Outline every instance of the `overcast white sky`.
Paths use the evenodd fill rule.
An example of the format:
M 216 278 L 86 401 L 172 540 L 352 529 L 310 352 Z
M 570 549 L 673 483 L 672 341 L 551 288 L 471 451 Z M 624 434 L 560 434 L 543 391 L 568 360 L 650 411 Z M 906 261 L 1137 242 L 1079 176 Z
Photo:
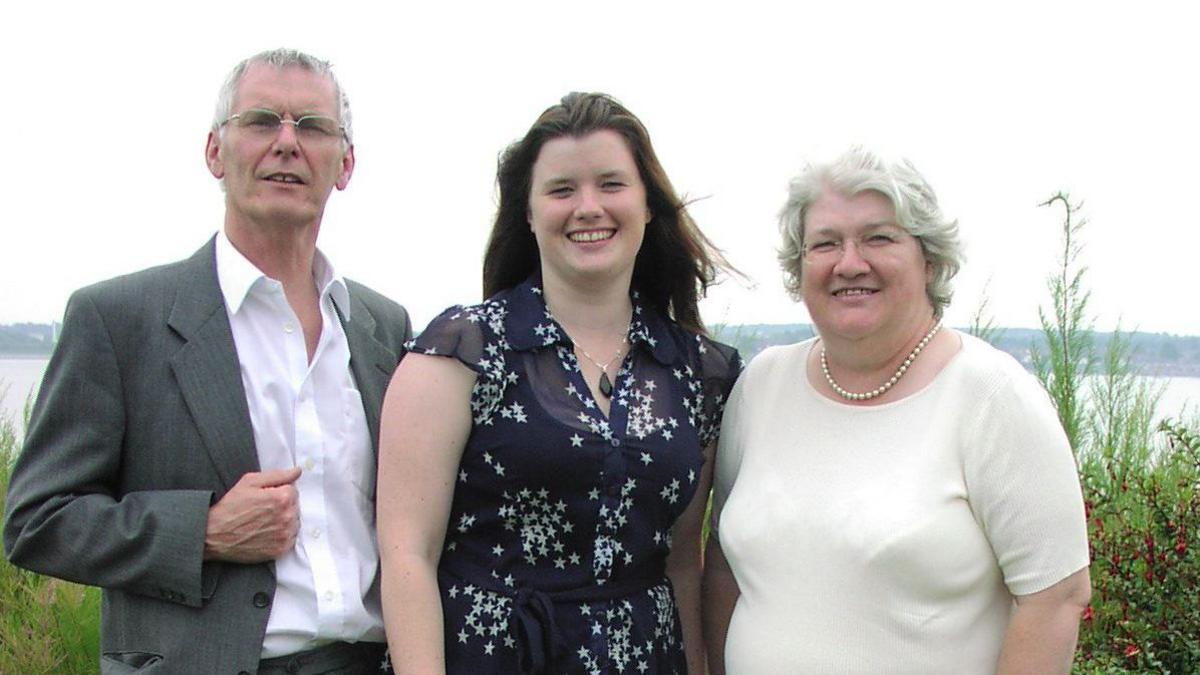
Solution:
M 419 328 L 446 305 L 479 300 L 480 259 L 494 208 L 494 170 L 498 151 L 525 131 L 539 112 L 570 90 L 601 90 L 615 95 L 641 117 L 676 188 L 702 200 L 692 210 L 704 230 L 758 286 L 722 283 L 703 305 L 709 322 L 782 323 L 809 321 L 805 309 L 785 296 L 775 261 L 776 219 L 787 181 L 805 162 L 859 143 L 910 157 L 939 193 L 945 210 L 959 219 L 969 252 L 948 317 L 953 325 L 965 325 L 989 277 L 992 312 L 1000 325 L 1034 327 L 1057 251 L 1061 211 L 1036 206 L 1059 189 L 1084 200 L 1087 277 L 1098 326 L 1200 335 L 1196 300 L 1200 211 L 1189 206 L 1200 183 L 1200 111 L 1196 97 L 1200 44 L 1195 3 L 1070 3 L 724 2 L 559 2 L 424 3 L 387 10 L 353 3 L 19 3 L 6 9 L 0 49 L 8 92 L 0 112 L 7 160 L 0 165 L 5 213 L 0 223 L 0 323 L 60 319 L 69 291 L 94 281 L 191 254 L 222 223 L 223 195 L 203 164 L 204 142 L 219 84 L 237 60 L 263 49 L 291 45 L 332 61 L 352 100 L 358 164 L 349 189 L 332 196 L 319 242 L 341 271 L 407 304 Z

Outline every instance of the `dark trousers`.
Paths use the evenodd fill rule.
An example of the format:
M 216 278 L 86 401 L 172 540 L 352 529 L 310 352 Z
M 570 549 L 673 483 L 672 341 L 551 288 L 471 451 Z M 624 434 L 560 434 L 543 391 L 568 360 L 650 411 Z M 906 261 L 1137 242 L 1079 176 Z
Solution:
M 369 642 L 351 643 L 338 642 L 296 654 L 260 660 L 258 675 L 376 675 L 380 673 L 390 672 L 390 666 L 385 666 L 386 644 Z

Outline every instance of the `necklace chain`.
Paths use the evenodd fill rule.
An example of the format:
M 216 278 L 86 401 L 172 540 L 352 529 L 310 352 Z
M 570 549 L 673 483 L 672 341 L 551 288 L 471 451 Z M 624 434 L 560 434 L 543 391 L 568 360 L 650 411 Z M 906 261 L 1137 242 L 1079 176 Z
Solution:
M 574 348 L 601 371 L 597 384 L 600 393 L 606 398 L 611 398 L 613 390 L 613 384 L 607 373 L 607 368 L 624 353 L 628 338 L 629 326 L 627 325 L 625 331 L 621 334 L 619 343 L 615 353 L 608 361 L 602 364 L 589 353 L 573 338 L 563 325 L 563 330 L 571 340 Z
M 834 392 L 844 399 L 858 401 L 869 400 L 880 396 L 891 389 L 907 371 L 915 359 L 932 339 L 942 326 L 942 322 L 939 319 L 917 344 L 890 379 L 875 389 L 868 392 L 859 393 L 848 391 L 836 382 L 831 373 L 828 364 L 826 349 L 822 346 L 820 357 L 820 364 L 823 375 Z
M 624 352 L 624 348 L 627 342 L 627 337 L 623 335 L 615 353 L 608 361 L 603 364 L 600 363 L 585 350 L 582 346 L 577 343 L 575 345 L 586 359 L 592 363 L 604 373 L 607 373 L 607 368 Z

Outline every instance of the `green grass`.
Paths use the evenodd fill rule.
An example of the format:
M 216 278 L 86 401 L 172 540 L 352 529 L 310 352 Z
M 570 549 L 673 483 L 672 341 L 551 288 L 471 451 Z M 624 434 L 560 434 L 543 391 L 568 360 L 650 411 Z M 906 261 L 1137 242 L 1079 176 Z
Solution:
M 99 652 L 99 590 L 39 575 L 16 567 L 0 558 L 0 673 L 30 675 L 84 674 L 96 672 Z M 8 411 L 0 410 L 0 511 L 3 510 L 11 469 L 21 447 L 13 417 Z M 29 406 L 27 402 L 23 417 L 28 420 Z

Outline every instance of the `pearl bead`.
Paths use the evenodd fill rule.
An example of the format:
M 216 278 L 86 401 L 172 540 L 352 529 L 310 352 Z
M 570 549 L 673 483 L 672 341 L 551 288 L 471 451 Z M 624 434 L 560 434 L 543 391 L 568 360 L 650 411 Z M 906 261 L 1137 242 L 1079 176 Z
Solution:
M 942 326 L 940 319 L 923 337 L 889 380 L 874 390 L 863 393 L 850 392 L 839 385 L 834 379 L 829 369 L 826 349 L 822 347 L 820 358 L 820 364 L 823 375 L 834 392 L 844 399 L 858 401 L 873 399 L 889 391 L 905 373 L 915 359 L 932 339 Z

